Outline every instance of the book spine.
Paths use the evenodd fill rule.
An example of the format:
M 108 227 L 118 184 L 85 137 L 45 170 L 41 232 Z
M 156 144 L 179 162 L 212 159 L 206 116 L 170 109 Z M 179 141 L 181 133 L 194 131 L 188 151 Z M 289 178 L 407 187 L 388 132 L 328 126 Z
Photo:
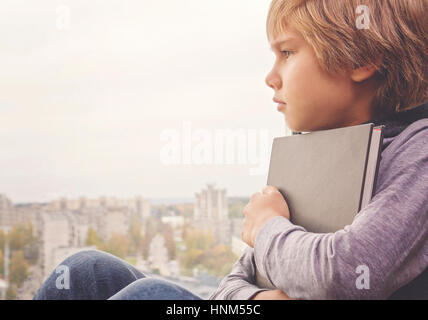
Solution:
M 374 125 L 375 124 L 371 123 L 369 129 L 369 135 L 367 145 L 366 155 L 364 168 L 363 175 L 362 183 L 360 193 L 360 197 L 359 201 L 358 210 L 357 212 L 360 212 L 362 205 L 363 198 L 364 194 L 364 188 L 366 181 L 365 182 L 366 179 L 368 163 L 370 153 L 370 149 L 372 140 L 373 130 Z
M 377 184 L 378 174 L 380 163 L 382 156 L 381 157 L 382 149 L 384 134 L 384 130 L 382 130 L 386 127 L 383 125 L 380 126 L 378 126 L 374 129 L 378 129 L 381 131 L 380 136 L 380 142 L 379 144 L 378 155 L 376 164 L 376 168 L 374 178 L 373 187 L 371 197 L 375 196 L 376 190 L 375 191 Z

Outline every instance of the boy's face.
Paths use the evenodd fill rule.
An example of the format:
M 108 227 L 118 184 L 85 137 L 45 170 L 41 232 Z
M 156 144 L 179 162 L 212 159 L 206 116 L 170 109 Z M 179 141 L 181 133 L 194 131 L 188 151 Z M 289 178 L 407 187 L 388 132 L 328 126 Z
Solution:
M 361 91 L 358 84 L 352 81 L 349 73 L 344 71 L 339 74 L 331 75 L 321 69 L 313 48 L 307 43 L 299 32 L 290 25 L 281 37 L 272 40 L 271 45 L 276 57 L 273 68 L 266 78 L 266 84 L 275 90 L 275 99 L 286 103 L 278 106 L 278 111 L 284 114 L 288 127 L 294 131 L 308 132 L 348 126 L 363 123 L 371 118 L 369 102 L 366 97 L 360 97 Z

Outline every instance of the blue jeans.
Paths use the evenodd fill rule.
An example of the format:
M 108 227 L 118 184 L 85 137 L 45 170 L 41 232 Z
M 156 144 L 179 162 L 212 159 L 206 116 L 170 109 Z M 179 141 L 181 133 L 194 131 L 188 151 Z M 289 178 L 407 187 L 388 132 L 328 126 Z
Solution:
M 60 264 L 61 268 L 56 268 L 39 289 L 33 299 L 36 300 L 103 300 L 107 299 L 114 300 L 202 300 L 201 298 L 187 290 L 171 282 L 147 277 L 133 266 L 126 262 L 108 253 L 95 250 L 85 250 L 77 253 L 68 257 Z M 66 276 L 69 280 L 64 280 Z

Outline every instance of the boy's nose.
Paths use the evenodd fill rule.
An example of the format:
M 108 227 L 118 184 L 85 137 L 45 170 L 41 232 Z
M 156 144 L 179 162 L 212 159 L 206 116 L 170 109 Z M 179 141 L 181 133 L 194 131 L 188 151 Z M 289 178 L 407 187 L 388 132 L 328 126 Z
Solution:
M 279 89 L 281 86 L 281 80 L 277 75 L 276 76 L 272 70 L 266 77 L 265 81 L 268 86 L 275 90 L 279 90 Z

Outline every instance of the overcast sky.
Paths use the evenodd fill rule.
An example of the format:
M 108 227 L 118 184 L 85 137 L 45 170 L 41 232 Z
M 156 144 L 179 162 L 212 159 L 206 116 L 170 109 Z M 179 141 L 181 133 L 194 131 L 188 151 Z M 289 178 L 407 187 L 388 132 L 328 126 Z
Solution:
M 272 101 L 273 91 L 265 85 L 265 78 L 275 60 L 266 37 L 265 26 L 269 0 L 168 0 L 164 1 L 152 0 L 83 0 L 55 1 L 1 0 L 1 49 L 0 138 L 1 154 L 0 193 L 6 194 L 13 202 L 48 201 L 64 196 L 71 198 L 107 196 L 130 197 L 141 195 L 148 198 L 191 197 L 209 182 L 228 190 L 229 196 L 248 196 L 260 190 L 266 181 L 266 175 L 250 175 L 251 165 L 164 165 L 160 158 L 161 149 L 165 147 L 160 134 L 168 129 L 182 130 L 183 121 L 190 122 L 193 129 L 203 129 L 213 132 L 217 129 L 247 129 L 268 130 L 272 136 L 282 136 L 286 131 L 284 119 Z

